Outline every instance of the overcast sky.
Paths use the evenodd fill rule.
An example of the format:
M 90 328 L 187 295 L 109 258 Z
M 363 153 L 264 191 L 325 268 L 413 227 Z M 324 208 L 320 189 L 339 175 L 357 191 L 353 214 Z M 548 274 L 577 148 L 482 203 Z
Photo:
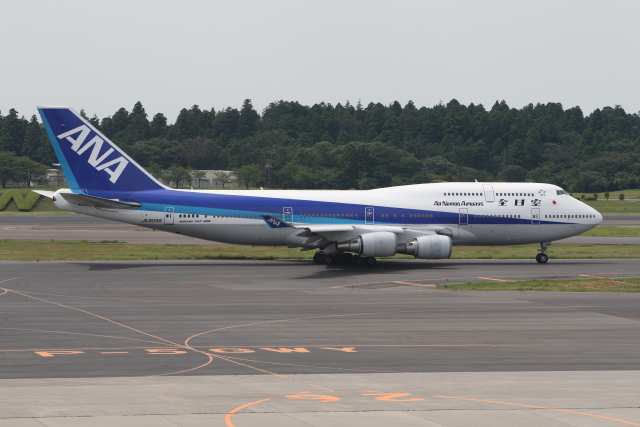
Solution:
M 123 106 L 130 111 L 136 101 L 141 101 L 150 117 L 161 111 L 173 122 L 180 109 L 197 104 L 204 109 L 240 108 L 244 99 L 250 98 L 258 111 L 277 100 L 297 101 L 308 106 L 320 102 L 333 103 L 406 102 L 412 99 L 417 106 L 430 106 L 455 98 L 463 104 L 482 104 L 489 109 L 496 100 L 504 100 L 515 109 L 531 103 L 561 102 L 565 108 L 580 106 L 587 115 L 597 108 L 619 104 L 628 112 L 640 112 L 640 1 L 516 1 L 398 1 L 306 1 L 300 0 L 234 1 L 72 1 L 4 1 L 0 10 L 0 110 L 4 116 L 13 107 L 26 117 L 36 113 L 35 105 L 67 105 L 104 118 Z

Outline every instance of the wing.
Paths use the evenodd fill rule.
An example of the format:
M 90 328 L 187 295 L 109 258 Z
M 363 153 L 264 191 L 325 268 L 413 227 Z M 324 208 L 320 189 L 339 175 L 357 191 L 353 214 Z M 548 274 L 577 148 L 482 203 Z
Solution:
M 298 225 L 294 226 L 301 231 L 295 235 L 306 239 L 302 244 L 302 251 L 318 249 L 323 249 L 333 244 L 351 239 L 364 234 L 379 232 L 391 232 L 397 235 L 397 239 L 398 243 L 403 243 L 414 239 L 420 236 L 439 234 L 451 237 L 454 231 L 446 227 L 434 226 L 428 226 L 417 228 L 412 228 L 396 226 L 368 224 L 361 225 Z

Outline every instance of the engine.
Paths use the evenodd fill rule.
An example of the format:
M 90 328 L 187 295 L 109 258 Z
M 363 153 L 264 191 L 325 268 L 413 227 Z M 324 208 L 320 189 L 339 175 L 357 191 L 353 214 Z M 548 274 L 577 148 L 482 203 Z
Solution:
M 421 236 L 409 242 L 398 244 L 397 252 L 414 256 L 421 259 L 439 259 L 450 258 L 452 251 L 452 242 L 450 237 L 441 235 L 429 235 L 427 236 Z
M 396 254 L 397 248 L 397 237 L 395 233 L 389 232 L 373 232 L 358 236 L 358 237 L 350 240 L 338 243 L 336 247 L 339 251 L 352 252 L 359 254 L 366 257 L 377 257 L 392 256 Z

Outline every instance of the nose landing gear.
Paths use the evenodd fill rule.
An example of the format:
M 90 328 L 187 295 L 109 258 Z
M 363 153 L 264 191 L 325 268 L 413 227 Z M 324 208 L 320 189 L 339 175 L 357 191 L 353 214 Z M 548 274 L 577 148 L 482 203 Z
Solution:
M 539 263 L 545 263 L 547 262 L 549 258 L 547 254 L 546 253 L 547 248 L 551 245 L 551 242 L 541 242 L 540 244 L 540 248 L 537 250 L 540 252 L 536 257 L 536 261 Z

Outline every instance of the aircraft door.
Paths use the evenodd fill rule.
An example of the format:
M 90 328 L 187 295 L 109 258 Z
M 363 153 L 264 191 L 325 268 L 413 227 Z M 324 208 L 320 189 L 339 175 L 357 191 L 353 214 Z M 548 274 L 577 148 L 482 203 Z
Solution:
M 292 207 L 284 207 L 283 210 L 283 218 L 284 222 L 289 223 L 293 223 L 293 211 Z
M 174 208 L 172 207 L 167 207 L 165 208 L 164 219 L 164 224 L 167 225 L 173 225 L 174 223 Z
M 485 201 L 490 202 L 494 202 L 495 200 L 495 196 L 494 191 L 492 185 L 488 184 L 483 184 L 483 188 L 485 195 Z
M 460 208 L 459 211 L 459 225 L 467 225 L 468 223 L 468 209 L 466 208 Z
M 540 224 L 540 209 L 538 208 L 532 208 L 532 224 Z
M 365 207 L 365 224 L 374 224 L 374 208 L 372 207 Z

